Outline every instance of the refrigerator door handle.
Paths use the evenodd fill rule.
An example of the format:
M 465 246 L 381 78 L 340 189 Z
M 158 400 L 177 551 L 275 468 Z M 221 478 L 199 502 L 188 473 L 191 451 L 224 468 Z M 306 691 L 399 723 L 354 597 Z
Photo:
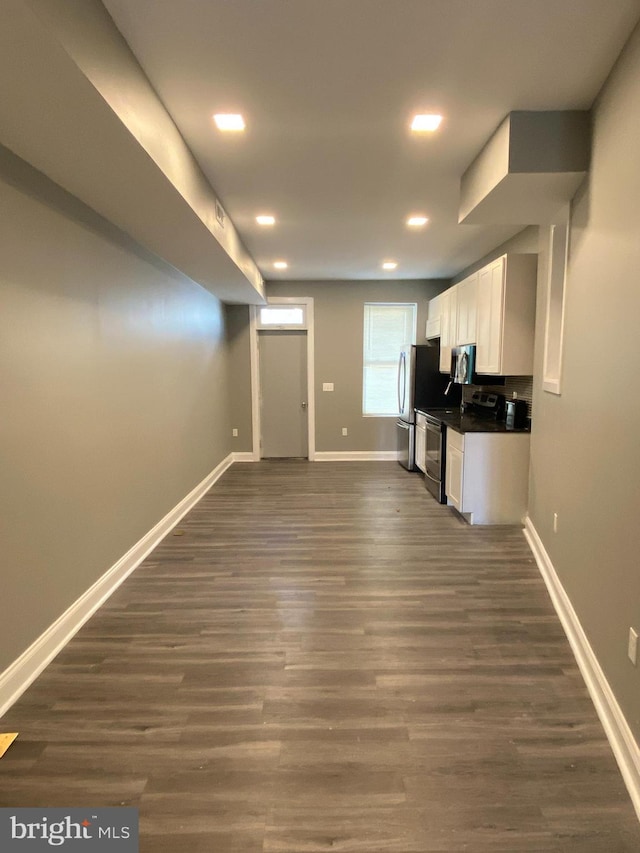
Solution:
M 406 387 L 406 353 L 401 351 L 398 368 L 398 410 L 400 414 L 404 414 Z

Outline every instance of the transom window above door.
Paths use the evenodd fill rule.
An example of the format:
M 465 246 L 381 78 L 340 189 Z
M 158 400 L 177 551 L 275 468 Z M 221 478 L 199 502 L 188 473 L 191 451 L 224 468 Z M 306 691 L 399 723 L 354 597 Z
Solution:
M 256 325 L 258 329 L 303 329 L 307 328 L 306 310 L 306 305 L 302 304 L 272 304 L 258 308 Z

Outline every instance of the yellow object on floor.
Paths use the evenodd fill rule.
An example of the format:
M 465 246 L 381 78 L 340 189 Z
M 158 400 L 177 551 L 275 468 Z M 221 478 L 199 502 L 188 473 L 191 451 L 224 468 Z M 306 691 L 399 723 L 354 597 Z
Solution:
M 13 733 L 0 733 L 0 759 L 9 748 L 13 742 L 18 736 L 17 732 Z

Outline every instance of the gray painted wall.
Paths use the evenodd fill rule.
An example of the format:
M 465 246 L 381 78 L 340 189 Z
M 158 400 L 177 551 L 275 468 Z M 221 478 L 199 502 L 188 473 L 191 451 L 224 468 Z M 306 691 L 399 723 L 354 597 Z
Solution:
M 418 306 L 417 343 L 424 343 L 428 300 L 448 286 L 450 282 L 442 280 L 420 281 L 388 280 L 382 281 L 267 282 L 267 296 L 314 297 L 315 358 L 316 451 L 391 451 L 396 449 L 395 418 L 362 417 L 363 326 L 364 308 L 365 302 L 416 302 Z M 334 382 L 335 392 L 322 392 L 323 382 Z M 342 427 L 347 427 L 349 435 L 344 438 L 341 434 Z
M 215 297 L 153 257 L 7 150 L 0 147 L 0 357 L 2 480 L 0 495 L 0 536 L 3 568 L 0 601 L 0 671 L 10 663 L 231 451 L 227 399 L 227 363 L 222 305 Z
M 640 631 L 640 537 L 639 514 L 640 453 L 639 448 L 640 400 L 638 372 L 638 319 L 640 315 L 640 168 L 637 149 L 640 136 L 640 28 L 633 35 L 595 105 L 592 159 L 589 177 L 574 200 L 567 288 L 562 396 L 554 396 L 541 389 L 547 230 L 542 228 L 538 294 L 537 355 L 530 483 L 530 515 L 636 738 L 640 741 L 640 671 L 627 660 L 627 639 L 630 625 Z M 553 533 L 553 512 L 559 516 L 558 534 Z
M 471 265 L 465 268 L 452 279 L 453 284 L 457 283 L 502 255 L 509 252 L 518 253 L 537 253 L 539 248 L 539 229 L 537 225 L 532 225 L 525 228 L 517 234 Z
M 227 344 L 229 356 L 229 386 L 232 391 L 230 398 L 229 416 L 231 429 L 238 428 L 238 436 L 231 438 L 233 452 L 252 452 L 252 409 L 251 384 L 249 306 L 241 305 L 226 305 L 225 309 L 227 334 Z

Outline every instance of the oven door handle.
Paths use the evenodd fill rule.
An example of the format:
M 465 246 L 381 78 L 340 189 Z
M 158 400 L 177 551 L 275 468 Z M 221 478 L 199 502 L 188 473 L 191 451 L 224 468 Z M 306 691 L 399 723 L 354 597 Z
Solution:
M 435 430 L 441 431 L 443 426 L 441 421 L 426 414 L 425 419 L 427 427 L 431 427 Z

